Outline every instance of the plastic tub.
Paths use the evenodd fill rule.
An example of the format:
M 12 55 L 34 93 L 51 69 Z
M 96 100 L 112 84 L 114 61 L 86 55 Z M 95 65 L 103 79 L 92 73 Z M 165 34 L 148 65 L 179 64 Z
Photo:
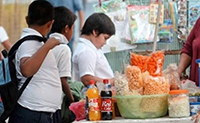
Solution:
M 140 119 L 153 118 L 160 117 L 166 115 L 168 107 L 168 94 L 157 94 L 155 95 L 144 95 L 126 96 L 115 96 L 120 113 L 122 117 L 130 119 Z
M 191 116 L 194 115 L 199 111 L 200 107 L 200 102 L 190 102 L 190 114 Z

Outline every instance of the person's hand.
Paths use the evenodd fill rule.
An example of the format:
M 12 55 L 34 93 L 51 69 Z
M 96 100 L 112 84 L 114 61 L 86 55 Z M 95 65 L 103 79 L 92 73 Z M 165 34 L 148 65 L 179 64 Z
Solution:
M 200 114 L 200 109 L 197 114 L 191 117 L 193 118 L 191 120 L 195 122 L 193 123 L 198 123 L 199 122 Z
M 109 79 L 109 81 L 112 87 L 113 85 L 114 87 L 114 83 L 115 79 L 113 78 L 111 79 Z
M 60 44 L 60 41 L 53 37 L 52 37 L 50 38 L 49 38 L 45 44 L 49 46 L 50 50 L 51 49 Z

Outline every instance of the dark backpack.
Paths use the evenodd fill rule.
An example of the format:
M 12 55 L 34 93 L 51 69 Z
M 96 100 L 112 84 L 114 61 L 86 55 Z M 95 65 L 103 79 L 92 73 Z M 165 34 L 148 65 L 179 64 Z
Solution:
M 0 102 L 0 109 L 4 109 L 1 111 L 3 111 L 2 115 L 0 117 L 0 123 L 4 123 L 7 118 L 9 117 L 16 105 L 19 98 L 26 87 L 32 78 L 32 77 L 27 78 L 25 82 L 21 88 L 19 89 L 18 90 L 18 85 L 19 81 L 17 78 L 17 74 L 14 62 L 15 58 L 15 55 L 18 48 L 24 41 L 33 40 L 40 41 L 38 42 L 46 41 L 46 38 L 34 35 L 30 35 L 23 38 L 16 42 L 10 50 L 7 57 L 0 61 L 0 93 L 2 102 Z

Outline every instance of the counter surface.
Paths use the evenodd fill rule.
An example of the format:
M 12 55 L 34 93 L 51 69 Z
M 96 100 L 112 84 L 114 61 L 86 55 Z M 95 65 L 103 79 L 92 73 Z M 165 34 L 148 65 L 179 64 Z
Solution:
M 174 118 L 164 117 L 160 118 L 148 119 L 125 119 L 121 117 L 116 117 L 116 119 L 115 120 L 105 121 L 94 121 L 94 123 L 193 123 L 195 122 L 191 121 L 191 117 L 179 118 Z M 80 121 L 76 121 L 73 123 L 90 123 L 90 121 L 82 120 Z

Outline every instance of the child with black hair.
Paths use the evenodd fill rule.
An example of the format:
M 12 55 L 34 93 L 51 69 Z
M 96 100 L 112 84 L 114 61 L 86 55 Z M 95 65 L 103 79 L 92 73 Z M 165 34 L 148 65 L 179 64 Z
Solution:
M 26 41 L 20 45 L 16 53 L 15 62 L 16 68 L 18 75 L 16 76 L 20 79 L 19 88 L 20 88 L 28 76 L 29 77 L 33 76 L 33 77 L 19 99 L 18 102 L 9 119 L 9 123 L 53 123 L 53 115 L 56 110 L 59 109 L 61 102 L 62 90 L 61 83 L 58 71 L 56 60 L 51 50 L 53 48 L 63 42 L 58 41 L 54 38 L 49 38 L 46 43 L 40 42 L 33 40 Z M 26 21 L 29 27 L 24 29 L 23 30 L 21 37 L 22 38 L 26 36 L 33 35 L 44 37 L 48 34 L 51 28 L 54 21 L 54 9 L 50 2 L 37 0 L 32 2 L 29 6 L 28 11 L 28 16 L 26 17 Z
M 87 19 L 82 29 L 81 35 L 79 39 L 79 41 L 74 52 L 73 57 L 72 59 L 75 72 L 75 80 L 80 81 L 82 81 L 85 86 L 89 85 L 89 81 L 91 80 L 95 80 L 97 82 L 103 82 L 103 79 L 109 79 L 112 85 L 114 84 L 114 77 L 113 72 L 106 58 L 101 49 L 101 48 L 112 35 L 115 34 L 115 28 L 113 23 L 108 16 L 102 13 L 94 13 Z
M 64 44 L 61 44 L 53 48 L 52 50 L 56 59 L 57 65 L 59 71 L 59 75 L 61 80 L 63 92 L 65 93 L 68 98 L 70 102 L 74 102 L 74 99 L 71 92 L 68 82 L 68 78 L 71 78 L 71 52 L 69 46 L 67 45 L 71 39 L 73 35 L 74 25 L 74 23 L 77 17 L 76 16 L 72 11 L 67 8 L 63 6 L 59 7 L 55 7 L 55 12 L 54 23 L 51 29 L 51 32 L 50 37 L 53 37 L 59 40 L 63 40 L 60 42 L 64 42 Z M 55 117 L 56 121 L 53 123 L 61 123 L 61 115 L 60 110 L 58 110 Z M 58 108 L 61 109 L 61 108 L 62 107 Z

